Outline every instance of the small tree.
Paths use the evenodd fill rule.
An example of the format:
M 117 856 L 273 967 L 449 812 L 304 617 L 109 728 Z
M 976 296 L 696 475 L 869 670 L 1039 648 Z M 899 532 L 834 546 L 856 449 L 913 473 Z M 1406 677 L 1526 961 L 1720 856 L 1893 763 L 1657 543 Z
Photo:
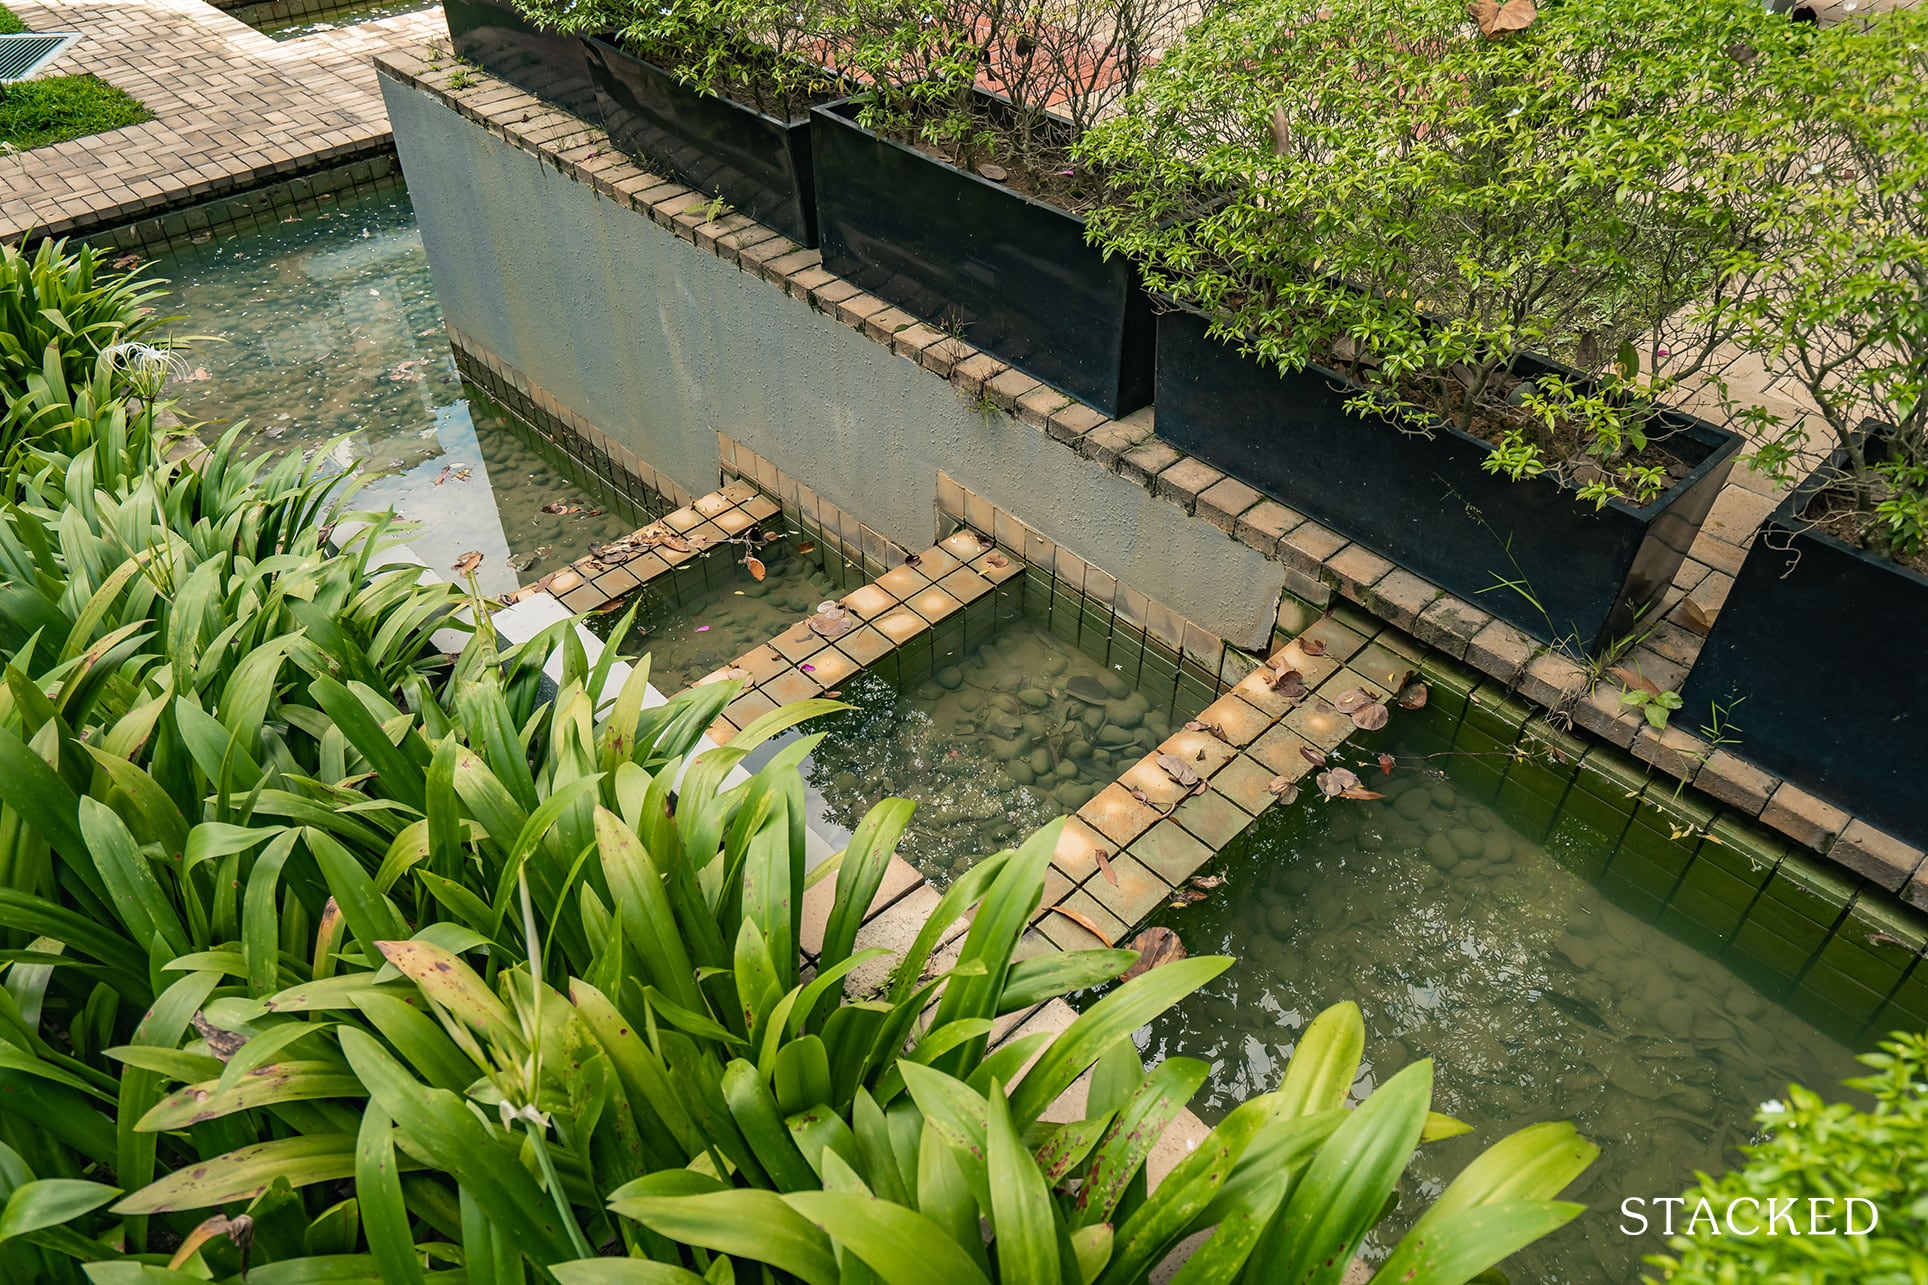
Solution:
M 1918 557 L 1928 545 L 1928 124 L 1928 13 L 1906 9 L 1817 31 L 1809 57 L 1775 63 L 1775 111 L 1760 118 L 1763 146 L 1780 144 L 1779 170 L 1787 179 L 1761 263 L 1747 265 L 1768 284 L 1741 308 L 1748 344 L 1762 351 L 1775 374 L 1792 381 L 1811 409 L 1805 414 L 1752 413 L 1770 439 L 1757 456 L 1764 467 L 1788 481 L 1798 470 L 1806 450 L 1845 447 L 1847 473 L 1834 488 L 1849 537 L 1898 557 Z M 1861 431 L 1871 423 L 1881 427 L 1872 437 Z
M 1794 56 L 1802 36 L 1749 0 L 1681 6 L 1662 0 L 1575 0 L 1534 14 L 1528 0 L 1483 8 L 1473 24 L 1459 0 L 1334 0 L 1313 12 L 1295 0 L 1264 0 L 1209 16 L 1148 76 L 1146 88 L 1084 141 L 1082 158 L 1114 176 L 1108 201 L 1090 220 L 1096 240 L 1141 262 L 1151 287 L 1209 315 L 1216 333 L 1278 368 L 1331 365 L 1365 388 L 1355 405 L 1424 432 L 1440 417 L 1495 444 L 1490 467 L 1518 478 L 1551 472 L 1599 503 L 1622 494 L 1643 502 L 1669 485 L 1666 463 L 1649 450 L 1657 398 L 1716 373 L 1731 356 L 1732 303 L 1759 287 L 1734 247 L 1755 244 L 1768 194 L 1752 151 L 1767 144 L 1753 126 L 1759 68 Z M 1578 375 L 1521 371 L 1519 352 L 1548 355 Z

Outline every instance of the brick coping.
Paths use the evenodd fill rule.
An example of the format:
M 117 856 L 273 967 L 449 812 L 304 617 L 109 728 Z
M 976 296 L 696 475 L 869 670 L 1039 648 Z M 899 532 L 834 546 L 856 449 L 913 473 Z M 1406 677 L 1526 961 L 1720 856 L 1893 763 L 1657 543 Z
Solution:
M 1928 853 L 1679 727 L 1657 732 L 1619 702 L 1624 689 L 1596 675 L 1588 666 L 1241 482 L 1155 438 L 1153 407 L 1115 421 L 863 291 L 822 268 L 821 255 L 736 212 L 710 218 L 711 203 L 700 191 L 650 172 L 617 150 L 603 130 L 492 76 L 465 67 L 462 86 L 450 88 L 454 64 L 448 51 L 432 46 L 377 55 L 377 71 L 433 96 L 500 139 L 725 260 L 951 382 L 965 399 L 1003 411 L 1284 565 L 1290 596 L 1324 607 L 1335 594 L 1505 685 L 1538 707 L 1558 726 L 1580 728 L 1686 786 L 1692 786 L 1916 906 L 1928 909 Z M 1723 603 L 1756 527 L 1778 500 L 1771 482 L 1740 468 L 1725 489 L 1663 603 L 1661 620 L 1620 663 L 1665 689 L 1675 689 L 1698 653 L 1707 622 Z
M 56 63 L 49 74 L 91 73 L 134 96 L 154 115 L 151 121 L 19 153 L 0 164 L 0 239 L 85 234 L 389 151 L 392 137 L 370 57 L 378 49 L 423 41 L 445 29 L 439 6 L 278 42 L 202 0 L 10 0 L 10 6 L 30 30 L 75 30 L 82 36 Z

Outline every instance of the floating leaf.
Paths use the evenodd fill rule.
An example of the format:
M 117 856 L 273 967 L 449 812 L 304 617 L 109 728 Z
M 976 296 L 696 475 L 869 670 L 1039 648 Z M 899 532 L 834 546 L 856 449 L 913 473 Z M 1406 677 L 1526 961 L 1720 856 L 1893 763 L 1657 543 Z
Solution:
M 802 554 L 808 554 L 813 553 L 817 550 L 818 546 L 815 541 L 805 541 L 798 545 L 797 553 Z
M 469 574 L 482 563 L 484 556 L 481 552 L 472 550 L 461 554 L 452 566 L 452 570 L 460 574 Z
M 532 551 L 511 556 L 507 561 L 507 565 L 511 570 L 519 573 L 528 570 L 541 561 L 542 554 Z
M 1102 705 L 1108 701 L 1110 695 L 1102 682 L 1089 675 L 1075 675 L 1066 681 L 1064 694 L 1087 704 Z
M 1137 936 L 1126 948 L 1138 950 L 1138 958 L 1120 978 L 1120 982 L 1127 982 L 1154 968 L 1186 958 L 1185 948 L 1177 933 L 1168 927 L 1158 926 L 1146 930 Z
M 1090 933 L 1108 948 L 1113 947 L 1113 941 L 1090 918 L 1079 912 L 1060 905 L 1053 905 L 1047 909 L 1071 920 Z
M 756 581 L 763 581 L 767 574 L 766 566 L 762 561 L 754 556 L 746 556 L 744 562 L 745 567 Z
M 1361 787 L 1349 787 L 1339 792 L 1338 797 L 1353 800 L 1365 801 L 1380 800 L 1386 798 L 1384 794 Z
M 553 515 L 568 515 L 582 512 L 582 505 L 559 502 L 552 502 L 541 506 L 539 511 L 544 514 Z
M 1429 699 L 1429 686 L 1422 681 L 1414 680 L 1401 685 L 1396 700 L 1402 709 L 1417 710 L 1425 707 Z
M 432 479 L 432 486 L 439 487 L 443 485 L 453 473 L 453 467 L 445 465 L 435 478 Z
M 1361 781 L 1351 770 L 1341 767 L 1335 767 L 1318 773 L 1317 781 L 1322 793 L 1329 797 L 1338 797 L 1348 790 L 1361 788 Z
M 1378 755 L 1377 762 L 1383 774 L 1388 776 L 1392 774 L 1396 763 L 1395 756 L 1388 752 L 1383 752 Z
M 1226 877 L 1219 875 L 1202 875 L 1192 877 L 1188 882 L 1195 887 L 1206 890 L 1213 890 L 1227 883 Z
M 1357 728 L 1367 731 L 1379 730 L 1387 725 L 1389 714 L 1387 707 L 1383 704 L 1373 701 L 1352 712 L 1351 719 Z
M 1207 895 L 1204 891 L 1193 888 L 1181 888 L 1174 891 L 1170 905 L 1177 908 L 1205 900 Z
M 1282 802 L 1288 805 L 1296 801 L 1299 794 L 1299 787 L 1293 780 L 1281 775 L 1273 778 L 1268 784 L 1268 792 L 1279 798 Z

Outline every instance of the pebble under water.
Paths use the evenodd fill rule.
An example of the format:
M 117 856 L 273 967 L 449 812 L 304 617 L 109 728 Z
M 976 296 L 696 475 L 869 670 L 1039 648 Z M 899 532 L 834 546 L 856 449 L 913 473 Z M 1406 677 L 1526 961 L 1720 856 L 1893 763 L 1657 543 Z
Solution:
M 1170 685 L 1137 687 L 1122 666 L 1111 666 L 1062 641 L 1029 616 L 1017 615 L 984 644 L 955 656 L 936 656 L 933 676 L 902 691 L 869 675 L 845 684 L 842 697 L 860 708 L 819 722 L 810 730 L 834 729 L 806 766 L 807 780 L 823 802 L 823 818 L 836 827 L 852 830 L 869 808 L 886 797 L 907 797 L 919 804 L 898 851 L 932 882 L 942 887 L 985 855 L 1015 844 L 1051 818 L 1073 812 L 1196 713 Z
M 1763 995 L 1720 963 L 1623 910 L 1443 774 L 1403 768 L 1371 785 L 1389 796 L 1384 802 L 1306 801 L 1267 814 L 1243 855 L 1206 866 L 1228 880 L 1203 903 L 1161 910 L 1154 921 L 1177 930 L 1190 954 L 1227 954 L 1238 960 L 1226 973 L 1138 1035 L 1149 1063 L 1176 1054 L 1204 1059 L 1213 1069 L 1193 1108 L 1211 1122 L 1251 1095 L 1275 1088 L 1300 1032 L 1323 1008 L 1350 998 L 1365 1012 L 1368 1063 L 1354 1096 L 1418 1058 L 1435 1059 L 1435 1107 L 1475 1126 L 1472 1134 L 1423 1147 L 1403 1186 L 1405 1203 L 1367 1244 L 1368 1255 L 1381 1252 L 1478 1151 L 1530 1122 L 1571 1118 L 1603 1154 L 1566 1196 L 1589 1206 L 1576 1222 L 1502 1265 L 1512 1280 L 1585 1285 L 1638 1280 L 1643 1256 L 1665 1249 L 1660 1235 L 1630 1238 L 1617 1231 L 1622 1198 L 1678 1196 L 1697 1170 L 1719 1171 L 1754 1134 L 1753 1113 L 1793 1081 L 1831 1090 L 1862 1070 L 1845 1047 Z

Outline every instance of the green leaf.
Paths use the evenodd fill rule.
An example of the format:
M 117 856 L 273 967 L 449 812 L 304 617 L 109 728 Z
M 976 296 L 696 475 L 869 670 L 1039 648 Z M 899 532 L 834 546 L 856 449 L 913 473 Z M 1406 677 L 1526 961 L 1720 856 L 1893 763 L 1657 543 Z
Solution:
M 704 1278 L 679 1266 L 632 1258 L 597 1258 L 553 1265 L 550 1269 L 561 1285 L 705 1285 Z
M 4 1210 L 0 1210 L 0 1243 L 46 1228 L 55 1227 L 100 1207 L 120 1193 L 120 1189 L 95 1182 L 66 1179 L 45 1179 L 26 1182 L 15 1189 L 7 1199 Z
M 612 1201 L 611 1209 L 674 1241 L 764 1263 L 803 1280 L 807 1285 L 838 1285 L 840 1274 L 830 1241 L 810 1219 L 773 1192 L 739 1189 L 691 1196 L 629 1198 Z
M 1347 1001 L 1328 1007 L 1306 1028 L 1291 1056 L 1277 1095 L 1282 1113 L 1289 1115 L 1313 1115 L 1342 1106 L 1357 1079 L 1364 1046 L 1364 1019 L 1357 1004 Z
M 421 1285 L 423 1275 L 416 1251 L 397 1166 L 390 1116 L 372 1104 L 364 1113 L 357 1140 L 354 1173 L 356 1196 L 369 1249 L 381 1269 L 382 1278 L 392 1285 Z
M 819 957 L 819 968 L 835 965 L 849 956 L 864 918 L 876 896 L 891 858 L 916 806 L 906 799 L 888 798 L 873 806 L 860 822 L 842 856 L 837 875 L 836 895 L 826 925 Z
M 799 1192 L 781 1198 L 799 1213 L 828 1232 L 831 1238 L 870 1267 L 887 1285 L 989 1285 L 986 1277 L 940 1226 L 917 1212 L 867 1195 L 836 1192 Z M 1004 1277 L 1010 1281 L 1044 1281 L 1047 1277 Z M 1057 1273 L 1055 1255 L 1050 1263 L 1053 1279 Z
M 1012 1116 L 1027 1127 L 1109 1048 L 1224 971 L 1233 962 L 1227 957 L 1202 956 L 1176 961 L 1151 970 L 1123 984 L 1088 1009 L 1049 1046 L 1019 1082 L 1011 1099 Z
M 1058 1274 L 1058 1248 L 1054 1209 L 1043 1175 L 1014 1128 L 1005 1095 L 994 1085 L 987 1099 L 986 1127 L 992 1222 L 999 1277 L 1003 1281 L 1046 1281 Z
M 297 1187 L 349 1177 L 354 1172 L 354 1137 L 347 1134 L 319 1134 L 276 1140 L 243 1147 L 164 1176 L 113 1206 L 113 1212 L 124 1215 L 146 1215 L 203 1208 L 256 1197 L 280 1178 Z
M 361 1098 L 361 1083 L 341 1066 L 331 1062 L 285 1062 L 260 1066 L 233 1083 L 211 1080 L 185 1087 L 152 1107 L 134 1127 L 146 1132 L 178 1130 L 241 1111 L 277 1103 L 339 1097 Z

